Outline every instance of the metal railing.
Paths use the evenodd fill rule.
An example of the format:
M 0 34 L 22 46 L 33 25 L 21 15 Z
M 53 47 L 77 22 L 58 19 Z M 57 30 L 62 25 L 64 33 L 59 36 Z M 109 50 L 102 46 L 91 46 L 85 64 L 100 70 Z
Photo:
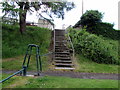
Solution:
M 41 70 L 42 72 L 42 66 L 40 54 L 39 46 L 34 44 L 29 44 L 26 52 L 22 66 L 23 69 L 25 67 L 27 69 L 29 65 L 30 60 L 32 52 L 32 48 L 35 47 L 36 49 L 36 58 L 37 72 L 37 73 L 39 77 Z M 27 58 L 28 58 L 28 59 L 27 60 Z
M 53 52 L 55 52 L 55 28 L 54 31 L 54 47 Z M 53 54 L 53 61 L 55 58 L 55 54 Z
M 75 52 L 73 44 L 71 39 L 69 35 L 67 30 L 65 30 L 65 31 L 67 35 L 68 40 L 71 46 L 73 53 L 73 60 L 74 58 Z
M 26 72 L 24 70 L 26 69 L 24 68 L 18 71 L 6 78 L 0 81 L 0 83 L 4 82 L 14 76 L 23 72 L 23 71 Z
M 38 55 L 40 54 L 39 46 L 34 44 L 29 44 L 26 52 L 22 66 L 22 69 L 16 72 L 4 79 L 0 81 L 0 83 L 4 82 L 14 76 L 18 74 L 25 76 L 26 76 L 28 66 L 29 66 L 30 59 L 32 51 L 32 47 L 36 47 L 36 57 L 37 71 L 37 75 L 40 76 L 40 72 L 42 72 L 42 67 L 41 56 L 46 56 L 51 54 L 54 52 L 50 52 L 42 55 Z M 27 56 L 28 58 L 28 59 L 26 63 Z

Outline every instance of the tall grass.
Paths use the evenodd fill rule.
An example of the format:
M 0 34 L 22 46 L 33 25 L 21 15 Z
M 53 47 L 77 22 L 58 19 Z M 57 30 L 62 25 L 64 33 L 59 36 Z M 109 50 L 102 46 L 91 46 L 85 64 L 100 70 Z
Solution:
M 14 57 L 20 55 L 24 55 L 26 51 L 28 43 L 29 44 L 36 44 L 40 46 L 40 52 L 42 53 L 46 53 L 50 43 L 51 31 L 51 30 L 44 28 L 29 26 L 25 29 L 27 30 L 25 32 L 22 36 L 19 31 L 19 26 L 16 26 L 3 24 L 2 27 L 2 56 L 3 58 Z
M 116 40 L 107 39 L 107 38 L 100 36 L 94 35 L 96 34 L 91 34 L 87 32 L 83 29 L 83 30 L 70 29 L 69 32 L 70 36 L 72 39 L 75 49 L 76 52 L 80 54 L 82 54 L 86 57 L 93 61 L 97 62 L 98 63 L 114 64 L 120 64 L 120 60 L 118 58 L 118 41 Z

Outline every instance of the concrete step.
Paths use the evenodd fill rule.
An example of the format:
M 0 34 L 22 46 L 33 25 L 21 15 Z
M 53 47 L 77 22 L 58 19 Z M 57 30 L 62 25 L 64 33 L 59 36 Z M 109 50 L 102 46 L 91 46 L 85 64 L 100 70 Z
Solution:
M 69 57 L 55 57 L 56 60 L 71 60 L 71 58 Z
M 68 45 L 66 44 L 56 44 L 55 47 L 62 47 L 60 46 L 65 47 Z
M 58 43 L 56 44 L 55 42 L 55 47 L 67 47 L 67 44 L 63 43 L 59 44 Z
M 65 49 L 69 50 L 69 48 L 61 46 L 56 46 L 55 49 Z
M 57 52 L 58 52 L 62 50 L 62 52 L 69 52 L 71 51 L 65 48 L 60 48 L 62 49 L 58 48 L 54 50 Z
M 55 48 L 55 50 L 63 50 L 64 52 L 67 51 L 71 51 L 69 49 L 60 47 L 56 47 L 58 48 Z
M 70 61 L 66 60 L 65 60 L 53 60 L 57 63 L 72 63 L 71 59 Z
M 59 41 L 55 41 L 55 43 L 66 43 L 68 41 L 64 40 L 60 41 L 62 40 L 57 40 Z
M 70 53 L 68 52 L 55 52 L 55 54 L 64 54 L 67 55 L 65 54 L 70 55 Z
M 55 57 L 70 57 L 70 55 L 66 55 L 62 54 L 63 55 L 59 54 L 55 54 Z
M 73 64 L 63 63 L 56 63 L 53 65 L 60 67 L 70 67 L 75 66 Z
M 68 70 L 74 70 L 76 68 L 68 67 L 55 67 L 55 69 L 59 69 Z
M 61 41 L 66 40 L 64 38 L 60 38 L 59 36 L 59 38 L 57 37 L 56 36 L 55 41 Z

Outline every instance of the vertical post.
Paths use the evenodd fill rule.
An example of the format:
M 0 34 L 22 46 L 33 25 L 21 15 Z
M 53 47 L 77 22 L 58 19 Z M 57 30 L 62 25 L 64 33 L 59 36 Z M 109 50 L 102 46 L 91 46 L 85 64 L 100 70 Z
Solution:
M 25 64 L 28 53 L 29 49 L 30 46 L 28 46 L 24 59 L 22 66 L 24 66 L 24 64 Z
M 39 60 L 38 54 L 39 50 L 38 52 L 38 45 L 36 48 L 36 61 L 37 67 L 37 71 L 38 77 L 40 75 L 39 72 L 39 62 L 38 58 Z
M 54 60 L 55 56 L 55 28 L 54 30 L 54 52 L 53 56 L 54 54 L 53 58 Z
M 30 49 L 28 57 L 27 68 L 29 65 L 30 59 L 32 51 L 32 46 L 30 46 Z
M 38 46 L 38 53 L 39 65 L 40 70 L 42 73 L 42 64 L 40 54 L 40 50 Z
M 26 71 L 27 67 L 25 66 L 23 66 L 24 70 L 23 71 L 23 76 L 26 76 Z

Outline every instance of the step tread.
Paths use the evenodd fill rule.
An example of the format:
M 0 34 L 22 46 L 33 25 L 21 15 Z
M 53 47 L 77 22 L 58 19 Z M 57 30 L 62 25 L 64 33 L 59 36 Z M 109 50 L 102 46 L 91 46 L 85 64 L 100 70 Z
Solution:
M 56 56 L 54 57 L 63 58 L 70 57 L 71 60 L 71 57 L 69 56 Z
M 71 59 L 70 61 L 66 60 L 53 60 L 56 62 L 67 62 L 65 63 L 69 62 L 70 63 L 71 62 L 72 63 Z
M 65 53 L 70 54 L 69 52 L 55 52 L 55 54 L 59 54 L 57 53 L 63 54 L 67 54 Z
M 74 70 L 76 68 L 66 67 L 55 67 L 55 69 L 63 69 L 70 70 Z
M 69 64 L 63 63 L 56 63 L 53 65 L 62 65 L 69 66 L 73 66 L 73 64 Z
M 72 59 L 69 57 L 55 57 L 55 59 Z
M 72 60 L 70 59 L 61 59 L 57 58 L 59 59 L 54 59 L 57 60 Z
M 66 40 L 62 41 L 64 40 L 59 41 L 61 40 L 57 41 L 54 42 L 61 43 L 68 42 Z

